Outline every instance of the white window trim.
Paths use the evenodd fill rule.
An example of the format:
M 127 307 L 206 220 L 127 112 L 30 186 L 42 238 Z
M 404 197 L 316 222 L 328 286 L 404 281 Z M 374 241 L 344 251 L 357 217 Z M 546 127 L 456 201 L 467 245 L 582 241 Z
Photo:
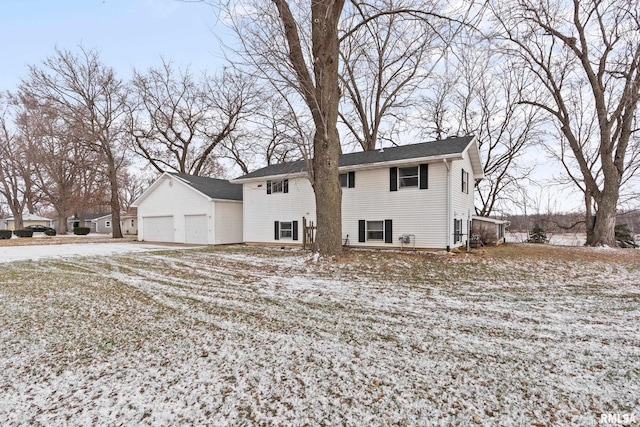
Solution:
M 366 221 L 366 241 L 384 242 L 384 231 L 385 233 L 384 226 L 384 220 L 379 220 L 381 221 Z M 369 225 L 373 223 L 380 223 L 381 225 L 381 229 L 379 229 L 372 230 Z M 369 234 L 373 232 L 377 233 L 381 233 L 381 237 L 379 238 L 371 238 Z
M 292 221 L 288 221 L 286 222 L 279 222 L 279 231 L 280 239 L 293 239 L 293 223 Z M 285 224 L 289 224 L 289 228 L 285 228 L 284 226 Z M 288 232 L 288 236 L 283 234 L 283 232 Z
M 420 169 L 419 165 L 414 166 L 398 167 L 398 189 L 405 188 L 419 188 L 420 184 Z M 404 170 L 411 169 L 415 169 L 417 173 L 410 175 L 402 175 L 403 168 Z M 403 179 L 415 179 L 415 184 L 409 185 L 404 185 Z

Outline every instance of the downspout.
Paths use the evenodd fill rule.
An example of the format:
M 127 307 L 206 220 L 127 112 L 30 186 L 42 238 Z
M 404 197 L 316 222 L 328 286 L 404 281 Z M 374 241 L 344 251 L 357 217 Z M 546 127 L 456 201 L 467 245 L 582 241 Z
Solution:
M 448 253 L 451 249 L 451 190 L 451 180 L 450 165 L 446 158 L 442 160 L 444 164 L 447 172 L 446 183 L 446 239 L 446 249 Z

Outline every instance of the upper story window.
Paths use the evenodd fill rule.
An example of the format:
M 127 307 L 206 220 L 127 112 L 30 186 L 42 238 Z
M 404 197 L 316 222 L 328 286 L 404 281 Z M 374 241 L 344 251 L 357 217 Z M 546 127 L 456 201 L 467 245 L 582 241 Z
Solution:
M 400 187 L 417 187 L 419 179 L 418 170 L 418 166 L 413 167 L 409 167 L 399 168 L 399 181 Z
M 288 179 L 284 179 L 284 180 L 273 181 L 269 180 L 267 182 L 267 194 L 278 193 L 288 193 Z
M 469 173 L 462 169 L 462 192 L 468 194 L 469 192 Z
M 421 164 L 416 166 L 402 167 L 392 167 L 389 169 L 390 173 L 390 191 L 396 191 L 400 188 L 410 188 L 417 187 L 420 189 L 428 189 L 428 164 Z
M 355 172 L 347 172 L 349 173 L 345 173 L 339 174 L 339 178 L 340 186 L 343 188 L 354 188 L 355 186 Z

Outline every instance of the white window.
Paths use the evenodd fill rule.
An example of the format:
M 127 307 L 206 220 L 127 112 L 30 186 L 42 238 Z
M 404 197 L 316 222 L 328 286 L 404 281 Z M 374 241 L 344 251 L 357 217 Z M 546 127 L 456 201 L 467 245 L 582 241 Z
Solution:
M 462 242 L 463 234 L 462 227 L 463 223 L 462 219 L 454 219 L 454 244 L 460 242 Z
M 135 225 L 135 220 L 133 219 L 130 220 L 131 227 L 134 227 Z
M 467 172 L 463 169 L 462 172 L 462 192 L 468 194 L 469 190 L 469 173 Z
M 288 193 L 288 179 L 284 179 L 286 180 L 272 181 L 267 181 L 267 194 L 278 193 Z
M 384 221 L 367 221 L 367 240 L 384 240 Z
M 280 238 L 291 238 L 293 237 L 292 230 L 292 222 L 280 222 Z
M 355 186 L 355 172 L 351 172 L 339 174 L 339 178 L 340 186 L 343 188 L 354 188 Z
M 107 228 L 111 228 L 111 221 L 107 220 L 105 222 L 105 227 Z
M 400 187 L 417 187 L 419 182 L 418 166 L 414 166 L 416 167 L 411 167 L 399 168 L 399 179 Z

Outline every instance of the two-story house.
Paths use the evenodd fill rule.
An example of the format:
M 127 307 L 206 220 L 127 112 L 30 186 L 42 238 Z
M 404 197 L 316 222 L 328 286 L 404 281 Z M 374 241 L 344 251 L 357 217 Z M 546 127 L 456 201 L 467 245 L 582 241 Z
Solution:
M 483 175 L 477 140 L 471 136 L 467 136 L 363 152 L 344 154 L 340 156 L 339 168 L 342 191 L 342 238 L 352 246 L 387 247 L 400 247 L 409 246 L 419 248 L 449 249 L 466 244 L 474 210 L 474 185 Z M 249 243 L 300 244 L 302 239 L 302 218 L 315 222 L 316 214 L 315 194 L 308 178 L 306 162 L 300 161 L 268 166 L 235 179 L 230 182 L 243 185 L 243 241 Z

